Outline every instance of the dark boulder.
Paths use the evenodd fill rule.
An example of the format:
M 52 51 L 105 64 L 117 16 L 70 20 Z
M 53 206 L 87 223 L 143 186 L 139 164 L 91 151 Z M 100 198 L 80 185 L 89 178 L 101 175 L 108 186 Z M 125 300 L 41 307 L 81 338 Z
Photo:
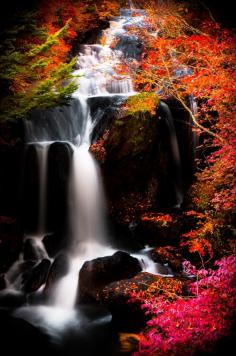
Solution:
M 21 292 L 10 289 L 6 289 L 0 292 L 0 307 L 9 308 L 17 308 L 21 306 L 26 303 L 26 296 Z
M 126 224 L 131 222 L 140 214 L 139 209 L 144 205 L 146 201 L 149 206 L 156 201 L 156 197 L 158 188 L 158 179 L 159 171 L 162 171 L 162 160 L 159 156 L 158 138 L 159 122 L 156 117 L 152 117 L 148 112 L 142 115 L 130 115 L 117 118 L 112 124 L 110 128 L 108 137 L 104 143 L 104 148 L 106 152 L 106 158 L 103 167 L 103 174 L 109 202 L 110 208 L 112 215 L 116 220 Z M 165 155 L 162 152 L 161 156 Z
M 43 259 L 40 263 L 33 268 L 32 271 L 29 276 L 24 283 L 23 288 L 23 290 L 27 293 L 32 293 L 38 290 L 46 281 L 49 270 L 51 263 L 48 259 Z
M 64 255 L 65 254 L 61 254 L 57 256 L 52 265 L 49 272 L 47 279 L 45 288 L 45 292 L 48 293 L 53 289 L 58 281 L 68 273 L 69 269 L 69 260 L 68 256 Z
M 47 252 L 50 257 L 54 257 L 63 249 L 67 246 L 68 242 L 68 240 L 66 234 L 60 233 L 54 233 L 46 235 L 43 239 L 43 243 Z
M 122 279 L 131 278 L 141 271 L 141 267 L 139 261 L 135 258 L 131 256 L 126 252 L 118 251 L 111 256 L 103 257 L 95 259 L 94 260 L 85 262 L 80 271 L 79 276 L 79 285 L 78 302 L 84 302 L 95 301 L 99 292 L 107 285 L 112 282 L 122 280 Z
M 0 324 L 1 346 L 1 355 L 14 355 L 18 354 L 26 356 L 32 356 L 30 355 L 40 356 L 44 354 L 48 354 L 52 355 L 52 347 L 50 346 L 49 337 L 44 334 L 40 329 L 19 317 L 12 316 L 8 311 L 2 309 L 0 312 Z
M 106 286 L 99 292 L 97 296 L 97 300 L 101 303 L 110 311 L 112 315 L 112 319 L 113 323 L 124 331 L 132 331 L 138 330 L 142 327 L 144 327 L 148 319 L 144 312 L 141 308 L 141 304 L 138 299 L 131 302 L 129 302 L 131 298 L 131 291 L 136 291 L 137 292 L 148 288 L 151 284 L 155 282 L 157 277 L 150 273 L 142 272 L 137 274 L 134 278 L 128 279 L 124 279 L 120 281 L 116 281 L 111 283 Z
M 113 97 L 105 96 L 97 96 L 93 97 L 88 97 L 88 104 L 90 108 L 92 118 L 95 118 L 94 123 L 96 123 L 91 136 L 93 142 L 94 142 L 103 135 L 104 131 L 111 126 L 117 111 L 126 99 L 121 96 L 111 96 Z
M 31 145 L 31 144 L 25 146 L 24 154 L 22 178 L 22 183 L 21 200 L 20 205 L 21 209 L 20 214 L 23 226 L 25 231 L 29 233 L 33 233 L 37 230 L 38 226 L 39 206 L 39 164 L 38 159 L 37 146 Z
M 173 213 L 167 213 L 153 212 L 151 213 L 142 214 L 139 222 L 136 229 L 136 237 L 141 243 L 145 243 L 154 246 L 158 244 L 158 246 L 169 246 L 167 245 L 175 246 L 179 246 L 179 237 L 182 233 L 183 229 L 183 220 L 181 214 Z
M 68 212 L 69 209 L 68 204 L 68 190 L 71 164 L 72 152 L 73 152 L 72 148 L 69 143 L 63 142 L 55 142 L 50 145 L 48 153 L 48 214 L 47 218 L 48 222 L 48 227 L 49 231 L 56 231 L 56 232 L 64 230 L 65 226 L 67 226 Z
M 187 292 L 186 280 L 179 278 L 169 278 L 158 275 L 156 275 L 146 272 L 142 272 L 137 274 L 134 278 L 113 282 L 103 288 L 97 295 L 97 300 L 101 303 L 111 312 L 113 323 L 120 329 L 130 332 L 138 331 L 146 325 L 146 321 L 150 320 L 150 316 L 145 314 L 145 310 L 141 309 L 141 299 L 138 295 L 140 291 L 145 299 L 145 297 L 151 301 L 151 296 L 155 295 L 156 299 L 160 295 L 165 295 L 168 297 L 173 291 L 173 286 L 175 287 L 176 293 L 182 296 Z M 134 292 L 134 297 L 130 295 Z
M 24 243 L 23 252 L 24 260 L 26 261 L 28 260 L 37 261 L 41 260 L 46 257 L 46 253 L 42 246 L 40 246 L 35 239 L 31 238 L 28 238 Z
M 21 261 L 17 260 L 9 270 L 6 275 L 6 277 L 9 283 L 13 285 L 13 283 L 16 288 L 21 288 L 24 283 L 29 277 L 33 269 L 36 264 L 36 261 Z
M 165 264 L 169 265 L 173 271 L 177 272 L 181 272 L 182 270 L 182 263 L 184 259 L 181 252 L 181 249 L 178 248 L 173 246 L 165 246 L 161 247 L 157 247 L 151 251 L 151 256 L 154 262 Z
M 123 35 L 123 34 L 119 37 L 118 38 L 119 40 L 115 47 L 115 50 L 118 50 L 122 52 L 124 56 L 125 57 L 130 59 L 130 58 L 138 60 L 140 60 L 142 52 L 143 52 L 143 45 L 139 38 L 137 36 L 133 35 Z

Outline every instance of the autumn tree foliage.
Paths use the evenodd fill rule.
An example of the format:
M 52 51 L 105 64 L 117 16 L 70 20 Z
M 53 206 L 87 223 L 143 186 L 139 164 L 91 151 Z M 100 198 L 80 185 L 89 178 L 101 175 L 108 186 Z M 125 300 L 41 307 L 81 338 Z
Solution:
M 80 1 L 62 0 L 60 1 L 46 1 L 40 2 L 39 7 L 32 13 L 17 14 L 13 25 L 2 34 L 0 63 L 1 97 L 0 106 L 1 112 L 0 117 L 2 121 L 15 119 L 24 117 L 34 109 L 51 107 L 65 103 L 76 89 L 76 85 L 71 74 L 76 62 L 76 58 L 72 58 L 71 50 L 75 41 L 80 42 L 86 32 L 99 27 L 101 22 L 109 19 L 118 13 L 119 7 L 119 1 L 113 0 L 109 1 L 103 0 L 95 2 L 88 0 Z
M 54 55 L 56 52 L 59 44 L 64 57 L 68 50 L 66 45 L 62 45 L 69 26 L 69 21 L 55 33 L 50 34 L 45 27 L 39 27 L 33 14 L 26 14 L 21 19 L 21 24 L 19 24 L 4 33 L 4 40 L 1 45 L 2 49 L 0 72 L 3 93 L 0 104 L 1 110 L 1 120 L 15 119 L 24 116 L 34 108 L 49 107 L 64 102 L 69 97 L 76 87 L 73 81 L 68 81 L 71 77 L 72 69 L 76 60 L 67 61 Z
M 151 286 L 148 291 L 131 292 L 131 301 L 141 301 L 143 310 L 150 317 L 144 332 L 134 337 L 132 341 L 138 343 L 134 356 L 157 355 L 193 355 L 203 352 L 211 352 L 223 338 L 229 338 L 234 327 L 235 293 L 235 269 L 236 265 L 233 220 L 235 213 L 236 184 L 236 142 L 235 138 L 236 124 L 234 111 L 235 107 L 235 36 L 233 31 L 225 29 L 212 18 L 205 17 L 196 20 L 190 8 L 173 1 L 164 2 L 154 1 L 148 5 L 142 2 L 148 14 L 144 28 L 130 28 L 130 32 L 142 38 L 145 49 L 140 63 L 129 63 L 130 72 L 135 76 L 136 89 L 144 93 L 154 92 L 163 100 L 174 97 L 190 115 L 193 129 L 199 137 L 199 151 L 206 150 L 205 154 L 199 157 L 195 181 L 190 191 L 189 199 L 181 218 L 185 225 L 185 230 L 180 237 L 179 244 L 184 256 L 186 249 L 190 259 L 197 261 L 198 269 L 186 260 L 182 265 L 189 278 L 184 294 L 172 281 L 163 288 L 161 283 Z M 172 214 L 164 214 L 156 212 L 146 212 L 141 218 L 143 222 L 167 227 L 173 220 Z M 189 103 L 194 97 L 196 105 L 194 111 Z M 220 255 L 221 259 L 214 262 Z
M 192 122 L 193 131 L 200 137 L 198 151 L 204 149 L 207 153 L 198 160 L 199 168 L 196 174 L 196 181 L 191 190 L 192 202 L 190 209 L 196 213 L 196 230 L 187 232 L 183 237 L 183 245 L 189 246 L 191 251 L 200 251 L 202 255 L 212 255 L 212 241 L 219 242 L 214 244 L 215 250 L 220 249 L 221 242 L 232 235 L 232 230 L 228 229 L 232 222 L 232 218 L 235 212 L 236 188 L 236 147 L 235 142 L 236 123 L 234 110 L 235 106 L 235 32 L 224 28 L 207 15 L 196 20 L 194 16 L 196 10 L 182 3 L 171 1 L 166 2 L 152 1 L 147 4 L 143 2 L 144 7 L 148 15 L 144 28 L 130 28 L 130 32 L 135 34 L 142 38 L 145 47 L 139 67 L 135 64 L 130 64 L 131 73 L 135 73 L 136 90 L 144 92 L 155 92 L 163 101 L 169 97 L 175 98 L 189 114 Z M 196 105 L 195 110 L 191 107 L 190 102 L 194 98 Z M 204 213 L 204 218 L 198 219 L 199 212 Z M 224 228 L 227 232 L 223 233 Z
M 141 300 L 143 310 L 151 317 L 146 331 L 139 336 L 139 342 L 138 351 L 133 354 L 135 356 L 176 355 L 194 355 L 198 352 L 209 352 L 213 351 L 219 341 L 230 335 L 235 318 L 236 296 L 235 284 L 236 280 L 236 260 L 235 255 L 223 258 L 215 263 L 214 269 L 204 269 L 197 270 L 187 262 L 185 263 L 186 270 L 193 277 L 197 277 L 197 280 L 189 285 L 189 295 L 181 296 L 181 289 L 177 283 L 171 282 L 168 286 L 167 291 L 157 284 L 152 289 L 151 293 L 141 292 L 131 292 L 131 301 Z

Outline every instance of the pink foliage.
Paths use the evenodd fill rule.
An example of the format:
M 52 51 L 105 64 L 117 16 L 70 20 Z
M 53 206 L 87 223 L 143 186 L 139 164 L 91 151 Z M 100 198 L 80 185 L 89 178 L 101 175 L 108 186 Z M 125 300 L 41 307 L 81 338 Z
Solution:
M 215 263 L 214 269 L 202 269 L 198 271 L 187 263 L 184 270 L 189 269 L 190 274 L 194 274 L 198 277 L 196 282 L 192 282 L 190 287 L 192 295 L 188 297 L 178 297 L 171 301 L 153 296 L 151 300 L 143 300 L 143 308 L 152 315 L 152 319 L 148 321 L 148 328 L 146 332 L 140 335 L 140 339 L 138 351 L 132 356 L 171 355 L 192 355 L 199 351 L 210 351 L 219 340 L 230 335 L 236 308 L 236 256 L 231 255 L 223 258 Z

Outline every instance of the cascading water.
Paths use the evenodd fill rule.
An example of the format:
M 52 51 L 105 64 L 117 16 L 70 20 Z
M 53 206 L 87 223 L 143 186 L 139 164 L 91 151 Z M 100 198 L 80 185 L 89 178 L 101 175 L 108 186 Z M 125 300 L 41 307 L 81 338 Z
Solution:
M 40 236 L 43 236 L 46 232 L 46 213 L 47 205 L 46 201 L 47 193 L 47 174 L 48 154 L 48 150 L 49 146 L 47 142 L 46 143 L 42 143 L 36 146 L 37 153 L 39 166 L 39 212 L 38 223 L 38 227 L 37 231 Z
M 110 45 L 119 37 L 126 36 L 128 38 L 125 27 L 131 24 L 142 26 L 145 15 L 142 10 L 139 15 L 132 16 L 133 4 L 130 0 L 130 9 L 121 11 L 121 15 L 110 22 L 110 27 L 104 31 L 105 44 L 84 45 L 78 57 L 77 68 L 73 73 L 79 85 L 78 89 L 74 94 L 70 104 L 66 107 L 43 111 L 39 111 L 33 115 L 32 120 L 25 123 L 26 138 L 29 143 L 35 144 L 38 155 L 40 182 L 39 214 L 38 235 L 45 232 L 47 184 L 46 186 L 47 166 L 47 156 L 50 145 L 53 141 L 68 141 L 73 151 L 69 193 L 70 246 L 66 252 L 70 259 L 69 271 L 66 276 L 62 277 L 52 291 L 47 306 L 43 305 L 34 308 L 33 313 L 29 306 L 20 309 L 15 313 L 36 325 L 46 323 L 57 329 L 69 322 L 80 312 L 74 310 L 78 281 L 78 272 L 85 261 L 112 254 L 114 250 L 108 246 L 105 219 L 105 200 L 98 166 L 89 151 L 92 136 L 98 120 L 102 120 L 101 109 L 95 110 L 91 108 L 98 106 L 95 100 L 107 98 L 116 106 L 130 95 L 135 94 L 131 78 L 126 75 L 121 75 L 116 72 L 116 68 L 128 54 L 134 57 L 138 52 L 134 48 L 127 50 L 123 47 L 131 43 L 125 40 L 119 50 L 111 50 Z M 170 272 L 167 267 L 165 272 L 158 270 L 158 266 L 152 262 L 145 251 L 136 256 L 141 260 L 144 270 L 154 273 L 160 273 L 170 276 Z M 165 111 L 167 121 L 170 129 L 171 143 L 173 158 L 178 166 L 180 161 L 176 138 L 172 123 L 169 119 L 169 113 Z M 182 200 L 179 172 L 176 168 L 177 182 L 176 186 L 177 204 L 181 206 Z
M 160 109 L 162 113 L 162 115 L 166 122 L 169 132 L 170 142 L 170 146 L 173 160 L 174 172 L 174 185 L 176 197 L 176 208 L 180 208 L 183 202 L 183 183 L 182 175 L 181 162 L 178 142 L 173 119 L 171 112 L 167 104 L 161 101 L 160 104 Z
M 89 147 L 91 143 L 91 135 L 96 122 L 92 120 L 88 99 L 97 96 L 109 96 L 120 95 L 125 97 L 134 94 L 131 78 L 129 77 L 116 74 L 114 68 L 120 61 L 122 54 L 118 51 L 112 51 L 109 46 L 117 34 L 123 33 L 123 28 L 127 18 L 121 17 L 116 20 L 111 22 L 111 27 L 105 31 L 106 45 L 87 45 L 83 46 L 83 51 L 78 58 L 78 63 L 79 69 L 74 72 L 74 75 L 81 75 L 78 79 L 79 89 L 74 93 L 74 97 L 79 101 L 82 108 L 81 114 L 82 128 L 75 141 L 76 145 L 72 145 L 73 151 L 73 163 L 71 175 L 70 190 L 71 232 L 72 236 L 71 249 L 74 255 L 71 261 L 70 271 L 67 276 L 60 281 L 56 289 L 53 297 L 54 305 L 66 306 L 68 308 L 73 308 L 76 295 L 78 276 L 78 271 L 84 262 L 99 256 L 104 256 L 113 253 L 114 250 L 105 246 L 106 240 L 104 204 L 104 196 L 98 166 L 89 151 Z M 69 287 L 70 293 L 70 300 L 68 303 L 68 297 L 64 298 Z
M 196 130 L 193 129 L 192 131 L 193 143 L 193 149 L 194 157 L 196 158 L 198 157 L 197 150 L 197 149 L 199 145 L 199 136 L 196 131 Z M 190 108 L 194 116 L 198 114 L 198 107 L 197 102 L 193 94 L 192 94 L 190 95 L 189 96 L 189 100 Z M 194 122 L 193 125 L 196 129 L 196 126 Z

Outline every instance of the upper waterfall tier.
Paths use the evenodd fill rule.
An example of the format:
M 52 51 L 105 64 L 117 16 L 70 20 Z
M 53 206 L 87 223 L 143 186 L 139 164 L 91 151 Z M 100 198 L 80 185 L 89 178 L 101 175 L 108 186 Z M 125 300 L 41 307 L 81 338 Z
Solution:
M 139 58 L 142 48 L 138 38 L 128 33 L 127 29 L 131 26 L 144 26 L 145 13 L 142 11 L 135 10 L 135 16 L 132 16 L 132 9 L 123 9 L 120 16 L 113 19 L 107 29 L 103 31 L 101 39 L 102 44 L 82 45 L 78 56 L 76 69 L 73 73 L 78 84 L 78 88 L 73 94 L 73 98 L 67 105 L 45 110 L 35 110 L 31 115 L 30 120 L 25 120 L 25 142 L 63 141 L 68 141 L 77 145 L 82 142 L 81 138 L 84 133 L 84 129 L 91 110 L 91 124 L 93 129 L 91 135 L 94 140 L 99 133 L 99 130 L 103 130 L 114 116 L 115 111 L 129 95 L 135 94 L 133 87 L 132 80 L 129 75 L 119 73 L 118 68 L 122 63 Z
M 77 70 L 75 70 L 73 74 L 78 77 L 77 82 L 79 86 L 78 90 L 74 94 L 74 96 L 82 95 L 89 96 L 103 95 L 120 94 L 124 94 L 129 95 L 134 93 L 134 91 L 131 78 L 127 75 L 119 74 L 116 69 L 119 64 L 123 63 L 124 59 L 130 58 L 138 59 L 141 53 L 142 47 L 139 40 L 136 36 L 131 35 L 127 32 L 128 26 L 135 26 L 137 27 L 143 24 L 144 14 L 142 11 L 139 16 L 132 16 L 132 10 L 123 10 L 121 13 L 122 15 L 110 21 L 110 27 L 103 31 L 102 40 L 103 44 L 85 45 L 81 46 L 81 52 L 78 57 L 77 64 Z

